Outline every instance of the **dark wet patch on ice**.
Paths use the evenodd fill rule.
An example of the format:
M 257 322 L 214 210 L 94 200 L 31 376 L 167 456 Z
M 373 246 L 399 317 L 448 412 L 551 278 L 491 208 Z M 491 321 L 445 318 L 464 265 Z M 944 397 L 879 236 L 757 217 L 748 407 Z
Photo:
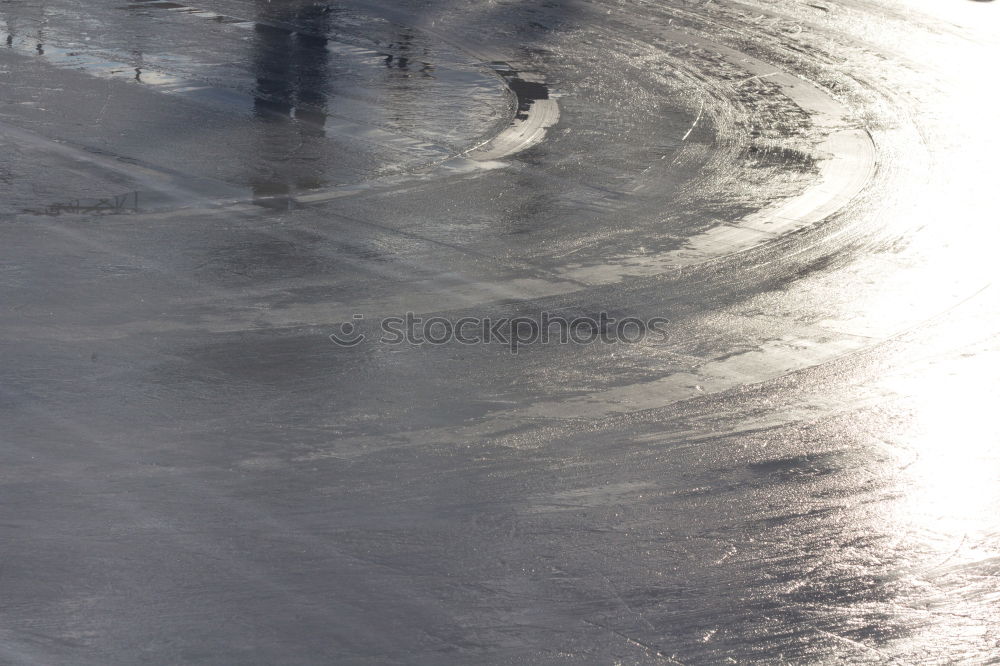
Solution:
M 143 2 L 143 0 L 138 0 L 136 1 L 144 3 L 140 6 L 151 8 L 169 9 L 186 7 L 185 6 L 177 3 L 171 2 L 159 1 Z
M 754 167 L 764 168 L 769 167 L 799 167 L 806 171 L 815 169 L 817 161 L 815 157 L 806 152 L 795 148 L 754 144 L 747 147 L 742 151 L 742 156 Z
M 119 9 L 131 11 L 158 10 L 170 15 L 208 19 L 229 26 L 221 29 L 250 32 L 254 45 L 249 76 L 232 78 L 232 72 L 208 70 L 191 55 L 118 51 L 77 42 L 75 36 L 47 33 L 47 39 L 67 46 L 36 43 L 34 36 L 15 33 L 8 25 L 7 46 L 24 55 L 43 58 L 49 64 L 104 79 L 117 79 L 255 120 L 260 160 L 232 181 L 249 190 L 242 200 L 281 210 L 297 207 L 297 196 L 336 184 L 351 185 L 342 176 L 324 178 L 324 164 L 317 148 L 324 139 L 331 139 L 342 149 L 375 155 L 388 163 L 386 175 L 413 165 L 423 167 L 442 163 L 458 153 L 447 123 L 430 122 L 430 129 L 393 115 L 383 122 L 372 102 L 387 84 L 385 75 L 441 80 L 431 92 L 479 99 L 484 88 L 498 94 L 500 86 L 471 62 L 456 69 L 447 58 L 437 63 L 438 54 L 411 30 L 394 28 L 391 40 L 377 39 L 367 47 L 352 32 L 342 33 L 330 17 L 333 10 L 315 5 L 302 12 L 267 14 L 250 20 L 199 9 L 168 0 L 136 0 Z M 548 89 L 504 62 L 496 69 L 518 96 L 518 118 L 524 119 L 535 100 L 548 98 Z M 146 212 L 171 207 L 154 195 L 144 198 Z M 183 205 L 199 205 L 211 201 L 201 193 Z M 304 145 L 306 155 L 291 149 Z
M 533 104 L 537 101 L 549 99 L 549 87 L 543 82 L 539 81 L 525 80 L 518 71 L 505 62 L 494 62 L 490 64 L 503 79 L 516 96 L 517 100 L 517 112 L 516 119 L 521 120 L 526 120 Z
M 440 162 L 453 154 L 451 149 L 422 138 L 382 127 L 366 118 L 328 114 L 327 69 L 331 54 L 340 56 L 339 63 L 343 67 L 345 59 L 358 68 L 382 69 L 385 52 L 363 48 L 314 34 L 265 23 L 245 22 L 203 11 L 208 16 L 241 23 L 238 28 L 252 28 L 261 46 L 258 59 L 254 62 L 255 78 L 246 90 L 225 88 L 181 75 L 168 73 L 178 62 L 191 70 L 197 64 L 182 55 L 128 54 L 96 50 L 82 44 L 66 47 L 36 43 L 35 38 L 11 33 L 6 34 L 6 46 L 24 55 L 41 57 L 56 67 L 80 71 L 99 78 L 125 80 L 162 93 L 183 97 L 199 103 L 227 109 L 260 121 L 262 130 L 277 143 L 286 132 L 291 139 L 289 145 L 330 138 L 366 149 L 387 151 L 410 158 L 424 156 L 423 164 Z M 327 186 L 330 181 L 298 173 L 288 178 L 266 180 L 250 178 L 251 200 L 263 206 L 282 209 L 293 207 L 295 194 Z M 66 202 L 45 202 L 43 208 L 65 213 L 94 207 Z M 151 2 L 131 6 L 169 8 L 177 3 Z M 420 62 L 424 74 L 435 69 L 432 64 Z M 397 56 L 392 66 L 398 68 L 406 64 Z M 358 95 L 356 104 L 365 104 L 365 95 Z M 271 128 L 277 125 L 287 125 L 292 131 Z M 290 70 L 299 73 L 293 77 L 287 76 Z
M 134 0 L 134 2 L 119 8 L 127 10 L 160 9 L 195 15 L 221 23 L 243 24 L 248 23 L 243 19 L 219 14 L 207 10 L 203 10 L 167 0 Z
M 809 455 L 789 456 L 769 459 L 751 463 L 747 467 L 748 471 L 755 477 L 764 477 L 779 478 L 784 480 L 820 476 L 836 472 L 842 469 L 838 461 L 841 455 L 840 451 L 834 451 Z
M 306 238 L 284 238 L 267 234 L 252 234 L 206 252 L 205 261 L 199 268 L 200 273 L 214 275 L 221 279 L 240 278 L 258 280 L 299 277 L 312 274 L 323 269 L 326 260 L 315 252 L 316 242 Z
M 351 359 L 340 353 L 320 335 L 311 335 L 295 331 L 288 331 L 277 334 L 220 335 L 215 343 L 193 345 L 176 351 L 174 360 L 156 369 L 154 381 L 166 385 L 231 384 L 235 381 L 246 390 L 262 385 L 279 387 L 308 386 L 315 390 L 344 372 L 343 361 Z

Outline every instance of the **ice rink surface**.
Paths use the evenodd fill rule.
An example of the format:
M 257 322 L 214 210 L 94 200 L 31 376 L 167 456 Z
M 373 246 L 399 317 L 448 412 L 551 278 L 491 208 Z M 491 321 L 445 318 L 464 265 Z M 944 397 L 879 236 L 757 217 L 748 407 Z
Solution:
M 0 664 L 449 664 L 1000 663 L 1000 300 L 997 281 L 997 66 L 1000 49 L 1000 5 L 969 0 L 621 0 L 171 1 L 2 0 L 0 17 Z M 545 317 L 576 320 L 571 341 L 462 341 L 482 323 Z M 436 318 L 442 344 L 387 341 L 385 319 Z M 583 325 L 602 316 L 642 321 L 631 341 Z

